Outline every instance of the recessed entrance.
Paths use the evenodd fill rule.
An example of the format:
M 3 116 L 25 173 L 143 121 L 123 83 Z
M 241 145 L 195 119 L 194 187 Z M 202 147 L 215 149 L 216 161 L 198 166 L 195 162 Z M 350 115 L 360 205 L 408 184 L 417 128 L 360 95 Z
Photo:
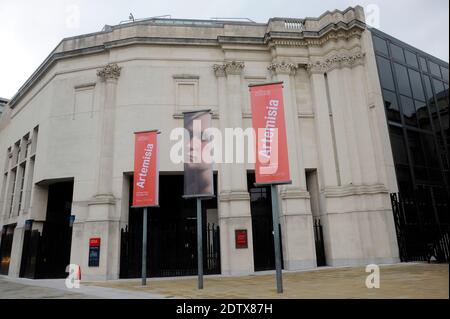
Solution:
M 3 226 L 2 233 L 1 232 L 0 253 L 0 274 L 3 275 L 8 275 L 10 262 L 11 252 L 13 239 L 14 231 L 16 224 L 11 224 L 13 225 L 7 225 Z
M 183 199 L 183 175 L 160 175 L 159 184 L 159 208 L 148 208 L 148 230 L 147 273 L 149 277 L 184 276 L 197 274 L 196 199 Z M 141 276 L 142 242 L 142 231 L 143 209 L 136 209 L 129 207 L 129 214 L 128 227 L 121 231 L 121 257 L 120 278 L 136 278 Z M 217 197 L 202 201 L 203 241 L 204 270 L 205 274 L 220 274 L 220 251 L 219 230 L 217 214 Z M 130 205 L 133 185 L 131 175 L 130 180 Z M 215 191 L 217 183 L 216 175 L 214 175 Z
M 274 248 L 273 225 L 271 199 L 271 190 L 269 186 L 265 187 L 255 187 L 255 173 L 247 173 L 247 180 L 248 190 L 250 195 L 252 224 L 254 260 L 254 265 L 255 271 L 271 270 L 275 269 L 275 253 Z M 281 237 L 281 228 L 279 225 L 280 233 L 280 242 L 282 248 Z M 281 257 L 283 266 L 283 256 L 281 256 Z
M 72 229 L 70 221 L 73 191 L 73 180 L 70 181 L 58 182 L 48 185 L 48 199 L 46 217 L 42 230 L 42 234 L 37 230 L 32 230 L 32 220 L 25 230 L 20 275 L 22 277 L 40 279 L 65 278 L 67 275 L 66 268 L 70 262 L 70 258 L 72 234 Z

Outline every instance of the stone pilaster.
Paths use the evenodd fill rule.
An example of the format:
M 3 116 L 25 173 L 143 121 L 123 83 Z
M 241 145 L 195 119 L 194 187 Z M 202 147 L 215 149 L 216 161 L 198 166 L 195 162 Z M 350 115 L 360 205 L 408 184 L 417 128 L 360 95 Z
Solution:
M 116 64 L 109 64 L 97 71 L 98 79 L 104 90 L 104 103 L 101 108 L 100 117 L 99 155 L 97 188 L 96 193 L 88 203 L 88 215 L 83 226 L 75 223 L 72 247 L 82 247 L 79 254 L 72 254 L 73 262 L 81 265 L 83 276 L 86 280 L 105 279 L 117 279 L 119 274 L 120 246 L 120 221 L 116 213 L 116 199 L 113 194 L 113 172 L 114 142 L 116 103 L 116 95 L 117 85 L 121 72 L 121 68 Z M 93 237 L 101 237 L 100 262 L 99 267 L 88 267 L 88 248 L 89 239 Z M 74 243 L 81 240 L 83 243 Z
M 349 140 L 355 138 L 349 134 L 348 126 L 352 126 L 352 124 L 349 120 L 349 114 L 347 112 L 348 99 L 347 92 L 344 88 L 342 69 L 334 68 L 327 73 L 329 85 L 329 92 L 333 123 L 336 146 L 337 159 L 339 164 L 339 172 L 340 180 L 342 185 L 348 185 L 353 184 L 352 171 L 351 167 L 359 167 L 358 155 L 356 158 L 351 156 L 349 142 Z
M 354 92 L 354 100 L 353 109 L 356 119 L 355 118 L 356 129 L 358 132 L 357 138 L 362 173 L 362 182 L 366 185 L 372 185 L 377 184 L 380 182 L 378 174 L 378 168 L 375 161 L 375 145 L 372 136 L 371 127 L 369 119 L 369 106 L 367 102 L 366 93 L 364 71 L 364 66 L 360 64 L 354 67 L 352 71 Z
M 332 135 L 332 131 L 330 121 L 330 109 L 327 94 L 327 86 L 325 81 L 323 65 L 314 64 L 306 66 L 310 76 L 312 91 L 313 105 L 316 131 L 318 152 L 320 168 L 319 175 L 322 186 L 338 186 L 337 174 L 337 170 L 334 156 Z
M 221 252 L 222 274 L 247 274 L 254 272 L 253 261 L 252 223 L 251 221 L 250 200 L 247 188 L 247 174 L 245 164 L 229 163 L 224 163 L 219 166 L 219 222 L 221 229 Z M 243 62 L 232 61 L 221 64 L 212 66 L 217 78 L 219 102 L 220 128 L 224 134 L 226 128 L 243 128 L 242 116 L 241 79 L 244 66 Z M 235 249 L 235 229 L 247 229 L 249 245 L 247 249 Z

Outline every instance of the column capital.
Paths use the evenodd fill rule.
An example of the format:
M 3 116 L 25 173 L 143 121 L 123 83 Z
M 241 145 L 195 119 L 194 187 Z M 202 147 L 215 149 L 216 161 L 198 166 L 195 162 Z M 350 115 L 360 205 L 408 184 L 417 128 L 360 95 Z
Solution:
M 229 61 L 231 62 L 226 62 L 224 65 L 226 74 L 229 75 L 241 75 L 243 70 L 245 66 L 244 62 L 236 61 Z
M 230 62 L 226 62 L 223 64 L 214 64 L 213 67 L 214 72 L 217 77 L 223 77 L 229 75 L 241 75 L 242 71 L 245 66 L 244 62 L 238 61 L 228 61 Z
M 108 64 L 102 68 L 97 70 L 97 76 L 101 78 L 102 80 L 113 79 L 118 79 L 121 73 L 121 68 L 123 68 L 119 66 L 115 63 L 112 63 Z
M 217 78 L 218 77 L 224 77 L 226 76 L 225 65 L 221 64 L 214 64 L 213 66 L 213 70 Z
M 361 52 L 356 52 L 356 53 L 341 55 L 336 55 L 323 59 L 308 63 L 309 64 L 303 65 L 310 75 L 311 74 L 324 73 L 329 72 L 335 69 L 344 68 L 351 68 L 358 65 L 362 65 L 364 63 L 365 53 Z
M 267 69 L 274 73 L 275 74 L 280 74 L 295 75 L 296 71 L 298 67 L 296 64 L 292 63 L 288 63 L 284 61 L 280 62 L 274 62 L 269 65 Z

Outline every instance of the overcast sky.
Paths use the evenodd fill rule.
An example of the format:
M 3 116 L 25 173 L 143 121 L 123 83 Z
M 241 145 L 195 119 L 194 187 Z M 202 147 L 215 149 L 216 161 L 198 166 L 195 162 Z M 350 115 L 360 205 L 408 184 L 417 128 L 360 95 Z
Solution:
M 222 1 L 210 0 L 94 0 L 41 0 L 37 1 L 13 0 L 0 0 L 0 39 L 1 43 L 0 54 L 0 97 L 11 98 L 61 40 L 65 37 L 100 31 L 105 24 L 117 24 L 123 20 L 127 20 L 131 11 L 136 19 L 170 14 L 172 18 L 193 18 L 208 19 L 212 17 L 233 18 L 249 18 L 257 22 L 266 22 L 271 17 L 316 17 L 328 10 L 342 9 L 359 4 L 375 13 L 373 4 L 379 7 L 379 29 L 399 39 L 448 62 L 449 58 L 449 0 L 355 0 L 328 0 L 324 1 L 312 0 L 235 0 Z

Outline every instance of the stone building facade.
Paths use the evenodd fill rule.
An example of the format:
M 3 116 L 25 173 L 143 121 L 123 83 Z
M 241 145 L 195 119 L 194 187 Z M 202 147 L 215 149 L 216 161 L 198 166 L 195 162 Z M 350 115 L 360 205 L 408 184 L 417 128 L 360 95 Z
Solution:
M 161 131 L 160 150 L 160 174 L 182 174 L 183 165 L 170 162 L 170 130 L 182 126 L 182 112 L 208 108 L 212 110 L 214 128 L 246 128 L 251 126 L 248 84 L 283 81 L 289 159 L 293 184 L 279 188 L 280 216 L 284 270 L 308 269 L 318 267 L 313 220 L 320 217 L 323 233 L 326 264 L 331 266 L 360 265 L 398 262 L 398 249 L 389 195 L 398 190 L 371 34 L 364 22 L 363 8 L 357 7 L 341 11 L 327 12 L 317 18 L 296 19 L 272 18 L 266 23 L 191 20 L 151 19 L 107 27 L 101 32 L 63 39 L 8 104 L 0 122 L 0 167 L 5 168 L 2 177 L 0 224 L 3 228 L 2 245 L 7 246 L 6 233 L 10 235 L 10 258 L 3 258 L 10 276 L 20 276 L 26 228 L 44 233 L 50 208 L 50 189 L 55 194 L 58 183 L 70 181 L 73 186 L 66 210 L 70 211 L 71 235 L 69 246 L 70 262 L 81 265 L 83 279 L 116 279 L 121 271 L 121 231 L 129 222 L 130 174 L 133 170 L 133 132 L 157 128 Z M 247 176 L 254 168 L 251 164 L 217 164 L 217 202 L 216 219 L 220 227 L 220 261 L 222 274 L 250 274 L 255 271 L 251 200 Z M 89 238 L 101 238 L 100 267 L 88 267 Z M 237 249 L 233 243 L 236 229 L 248 230 L 248 249 Z

